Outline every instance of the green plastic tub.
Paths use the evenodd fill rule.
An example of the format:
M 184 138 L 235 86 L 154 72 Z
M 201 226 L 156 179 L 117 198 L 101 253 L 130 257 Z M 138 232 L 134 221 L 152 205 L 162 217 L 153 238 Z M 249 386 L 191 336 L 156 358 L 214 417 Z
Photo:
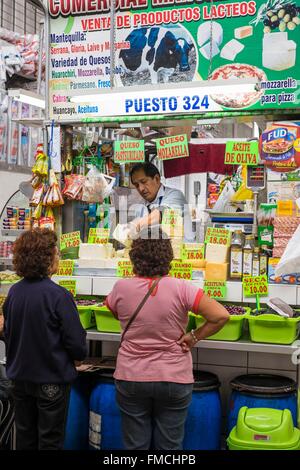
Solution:
M 106 306 L 101 306 L 103 307 L 93 307 L 93 310 L 95 314 L 96 324 L 97 330 L 101 332 L 120 333 L 121 333 L 121 326 L 119 320 L 118 320 L 114 317 L 112 313 Z
M 249 326 L 250 341 L 263 343 L 284 344 L 291 344 L 296 340 L 299 334 L 300 317 L 296 318 L 285 318 L 280 316 L 269 314 L 263 314 L 258 316 L 254 316 L 248 313 L 247 318 Z
M 229 450 L 300 450 L 300 430 L 294 427 L 292 416 L 289 409 L 281 410 L 266 408 L 252 408 L 242 407 L 239 412 L 237 424 L 232 430 L 227 440 Z
M 231 341 L 238 341 L 242 335 L 243 331 L 244 322 L 250 312 L 250 308 L 245 307 L 245 314 L 241 315 L 230 315 L 230 319 L 220 331 L 213 335 L 207 338 L 208 340 Z M 190 312 L 189 315 L 195 317 L 196 327 L 197 328 L 201 327 L 204 324 L 206 320 L 201 316 L 196 315 Z
M 95 315 L 93 309 L 95 308 L 92 306 L 77 306 L 77 309 L 79 313 L 80 321 L 84 329 L 94 328 L 96 326 Z

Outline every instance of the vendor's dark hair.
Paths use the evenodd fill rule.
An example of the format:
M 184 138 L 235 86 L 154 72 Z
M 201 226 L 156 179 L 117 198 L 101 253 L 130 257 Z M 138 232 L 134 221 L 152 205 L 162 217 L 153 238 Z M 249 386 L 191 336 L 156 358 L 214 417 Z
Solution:
M 133 166 L 130 172 L 130 177 L 132 182 L 132 180 L 133 174 L 141 170 L 143 170 L 146 176 L 153 178 L 157 175 L 160 176 L 160 173 L 157 167 L 153 164 L 149 162 L 144 162 L 146 163 L 138 163 Z
M 165 233 L 160 229 L 156 231 L 156 235 L 153 239 L 153 232 L 150 228 L 147 232 L 148 237 L 142 237 L 133 241 L 131 249 L 129 253 L 130 259 L 133 265 L 133 270 L 134 274 L 144 277 L 148 277 L 150 278 L 160 276 L 168 275 L 171 268 L 171 262 L 174 256 L 170 239 L 168 239 Z
M 55 255 L 55 249 L 57 242 L 57 237 L 56 233 L 48 229 L 40 229 L 39 228 L 23 233 L 15 242 L 13 246 L 13 263 L 16 273 L 21 277 L 28 279 L 39 279 L 49 277 L 49 271 L 54 261 Z

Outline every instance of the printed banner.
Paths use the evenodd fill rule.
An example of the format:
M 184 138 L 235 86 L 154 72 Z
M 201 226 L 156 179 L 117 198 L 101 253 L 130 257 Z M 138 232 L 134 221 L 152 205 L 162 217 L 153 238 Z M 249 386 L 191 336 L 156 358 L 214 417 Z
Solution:
M 157 155 L 159 160 L 168 160 L 178 158 L 188 157 L 189 153 L 187 135 L 180 135 L 176 136 L 167 137 L 159 139 L 155 139 L 157 148 Z
M 113 100 L 105 95 L 103 100 L 88 100 L 84 103 L 72 102 L 70 98 L 83 93 L 93 94 L 99 90 L 110 91 L 110 6 L 107 0 L 48 0 L 50 18 L 50 77 L 49 88 L 50 118 L 56 120 L 74 120 L 83 121 L 97 117 L 192 113 L 196 114 L 219 111 L 224 112 L 254 110 L 293 109 L 300 104 L 299 86 L 300 72 L 298 48 L 300 44 L 300 0 L 255 0 L 227 2 L 220 0 L 208 2 L 193 0 L 184 3 L 171 0 L 120 0 L 116 2 L 115 74 L 117 87 L 146 86 L 145 90 L 139 94 L 134 91 L 132 96 L 121 94 Z M 235 80 L 239 78 L 252 79 L 259 84 L 252 92 L 241 91 L 230 93 L 224 89 L 215 91 L 202 89 L 190 91 L 183 85 L 204 80 Z M 154 93 L 150 86 L 162 83 L 178 85 L 177 90 L 164 90 Z
M 225 164 L 235 165 L 239 165 L 254 166 L 258 165 L 260 160 L 259 154 L 258 143 L 257 141 L 249 142 L 245 142 L 229 141 L 226 143 L 225 156 L 225 161 L 224 159 Z
M 130 140 L 128 141 L 116 141 L 114 145 L 114 162 L 119 163 L 128 163 L 145 162 L 145 151 L 144 140 Z

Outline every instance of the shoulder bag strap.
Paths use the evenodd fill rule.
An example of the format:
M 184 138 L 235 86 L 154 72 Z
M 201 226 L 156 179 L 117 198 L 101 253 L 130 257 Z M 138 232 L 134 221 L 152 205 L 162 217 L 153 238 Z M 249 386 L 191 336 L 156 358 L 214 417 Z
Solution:
M 124 338 L 125 334 L 129 328 L 132 323 L 135 319 L 140 311 L 143 307 L 150 296 L 154 290 L 157 286 L 160 280 L 160 278 L 159 278 L 155 280 L 151 287 L 146 294 L 137 308 L 134 313 L 129 320 L 122 334 L 121 340 L 121 344 Z

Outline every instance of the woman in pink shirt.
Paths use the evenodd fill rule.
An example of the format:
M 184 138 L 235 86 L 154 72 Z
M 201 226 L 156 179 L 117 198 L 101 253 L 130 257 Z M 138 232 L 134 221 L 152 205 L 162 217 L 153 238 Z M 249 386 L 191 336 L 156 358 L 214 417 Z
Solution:
M 120 321 L 123 330 L 154 282 L 159 278 L 158 284 L 126 332 L 118 353 L 116 370 L 114 376 L 116 381 L 117 401 L 121 412 L 123 437 L 125 448 L 129 450 L 181 450 L 184 433 L 184 426 L 192 394 L 194 380 L 191 350 L 197 342 L 219 331 L 230 317 L 222 305 L 204 295 L 203 291 L 190 282 L 168 276 L 173 255 L 171 241 L 159 229 L 159 239 L 141 238 L 133 241 L 130 257 L 133 266 L 135 277 L 121 280 L 116 283 L 111 293 L 107 298 L 107 306 Z M 203 315 L 207 321 L 203 326 L 186 334 L 189 311 Z

